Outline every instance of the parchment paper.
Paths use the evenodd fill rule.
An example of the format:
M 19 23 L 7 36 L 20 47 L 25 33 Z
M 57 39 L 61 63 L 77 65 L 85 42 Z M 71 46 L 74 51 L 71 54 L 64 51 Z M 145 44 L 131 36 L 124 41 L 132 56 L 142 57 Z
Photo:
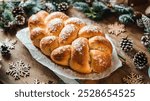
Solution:
M 16 34 L 18 35 L 16 35 L 19 40 L 24 44 L 31 54 L 34 59 L 43 65 L 47 67 L 55 73 L 70 79 L 86 79 L 95 80 L 104 78 L 108 76 L 113 72 L 118 69 L 118 68 L 122 66 L 122 64 L 117 55 L 117 53 L 114 45 L 111 39 L 107 34 L 106 37 L 112 44 L 113 48 L 112 64 L 111 68 L 107 69 L 105 72 L 97 74 L 98 73 L 85 74 L 81 74 L 74 71 L 68 68 L 63 68 L 62 66 L 58 65 L 53 62 L 47 57 L 43 54 L 42 53 L 40 50 L 33 45 L 29 37 L 29 30 L 30 29 L 26 28 L 21 30 Z

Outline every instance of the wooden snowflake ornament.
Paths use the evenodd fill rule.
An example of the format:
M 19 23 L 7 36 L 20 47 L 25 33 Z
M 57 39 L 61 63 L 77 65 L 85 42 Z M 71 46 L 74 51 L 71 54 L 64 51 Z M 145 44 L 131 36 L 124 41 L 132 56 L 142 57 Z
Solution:
M 7 71 L 6 70 L 6 74 L 11 76 L 14 77 L 15 80 L 18 80 L 22 77 L 28 77 L 30 74 L 29 69 L 30 71 L 30 66 L 26 64 L 21 60 L 18 61 L 14 62 L 13 62 L 9 64 L 9 67 Z
M 5 39 L 4 44 L 5 42 L 5 45 L 9 47 L 10 51 L 11 50 L 15 49 L 15 45 L 17 42 L 17 40 Z
M 17 40 L 13 40 L 6 38 L 8 39 L 4 39 L 6 40 L 0 42 L 0 50 L 3 55 L 6 53 L 6 54 L 10 52 L 10 50 L 11 50 L 15 49 L 15 45 L 17 42 Z
M 54 81 L 50 80 L 46 83 L 46 82 L 41 81 L 38 79 L 34 79 L 34 82 L 31 84 L 54 84 Z
M 120 34 L 125 32 L 125 26 L 122 24 L 120 24 L 116 22 L 113 24 L 108 25 L 108 33 L 110 34 L 114 34 L 118 36 Z
M 34 79 L 33 85 L 34 84 L 47 84 L 44 82 L 42 82 L 38 79 Z
M 143 75 L 139 75 L 132 72 L 131 71 L 130 75 L 127 75 L 127 76 L 123 78 L 123 81 L 127 84 L 144 84 L 143 79 Z

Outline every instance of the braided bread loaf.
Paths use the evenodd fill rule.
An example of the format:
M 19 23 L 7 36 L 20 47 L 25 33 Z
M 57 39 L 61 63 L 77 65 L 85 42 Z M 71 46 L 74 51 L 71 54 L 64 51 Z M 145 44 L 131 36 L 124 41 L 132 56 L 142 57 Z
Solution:
M 28 22 L 28 26 L 30 30 L 30 38 L 33 43 L 36 47 L 40 48 L 43 53 L 47 56 L 49 56 L 51 60 L 57 64 L 62 65 L 66 67 L 67 66 L 72 69 L 80 73 L 91 73 L 93 72 L 100 73 L 104 71 L 111 66 L 112 52 L 112 46 L 110 42 L 106 39 L 104 34 L 103 34 L 98 26 L 92 25 L 87 25 L 83 20 L 74 17 L 70 18 L 66 15 L 65 14 L 60 12 L 56 12 L 49 14 L 45 11 L 41 11 L 36 14 L 31 16 Z

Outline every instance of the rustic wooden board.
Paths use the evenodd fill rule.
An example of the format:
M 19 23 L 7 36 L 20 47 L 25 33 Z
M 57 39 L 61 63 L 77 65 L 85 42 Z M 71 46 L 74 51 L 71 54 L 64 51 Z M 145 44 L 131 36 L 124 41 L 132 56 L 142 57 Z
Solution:
M 57 83 L 60 81 L 58 77 L 48 69 L 35 61 L 29 53 L 27 49 L 24 47 L 20 41 L 17 42 L 15 50 L 14 50 L 11 51 L 12 54 L 11 59 L 2 61 L 3 65 L 3 67 L 0 71 L 0 81 L 2 81 L 4 83 L 10 83 L 8 84 L 17 83 L 32 83 L 35 78 L 39 79 L 40 81 L 47 82 L 50 80 L 55 81 L 53 82 Z M 132 59 L 129 54 L 121 54 L 126 60 L 127 61 L 121 68 L 117 70 L 108 77 L 103 79 L 94 81 L 88 80 L 80 80 L 80 83 L 89 83 L 108 84 L 119 84 L 123 83 L 122 78 L 131 72 L 134 72 L 140 74 L 144 76 L 144 82 L 148 83 L 150 80 L 148 76 L 147 71 L 148 68 L 145 68 L 145 69 L 141 71 L 137 70 L 133 64 Z M 5 71 L 7 70 L 9 64 L 8 63 L 19 60 L 21 59 L 26 63 L 30 64 L 31 68 L 30 73 L 31 73 L 30 77 L 24 78 L 23 78 L 20 80 L 16 81 L 10 76 L 6 75 Z M 134 47 L 135 51 L 142 51 L 146 53 L 148 57 L 150 64 L 150 53 L 148 53 L 145 47 L 139 41 L 143 33 L 143 30 L 138 28 L 137 26 L 132 24 L 133 25 L 130 25 L 126 26 L 126 31 L 125 33 L 118 36 L 112 35 L 111 36 L 116 42 L 117 44 L 120 40 L 122 36 L 123 37 L 127 35 L 134 40 Z M 97 24 L 102 27 L 104 33 L 107 33 L 107 25 L 110 24 L 111 24 L 117 21 L 117 17 L 115 16 L 109 17 L 104 19 L 104 20 L 97 22 L 92 21 L 84 16 L 85 15 L 75 9 L 71 9 L 67 12 L 69 16 L 75 16 L 81 18 L 87 22 L 95 24 Z M 6 38 L 16 39 L 15 35 L 11 35 L 11 33 L 5 34 L 1 29 L 0 36 L 0 40 L 4 40 Z M 116 47 L 118 47 L 117 45 L 116 43 Z M 138 10 L 140 10 L 139 7 Z M 134 52 L 133 50 L 133 52 L 132 55 Z M 144 7 L 143 5 L 142 7 Z

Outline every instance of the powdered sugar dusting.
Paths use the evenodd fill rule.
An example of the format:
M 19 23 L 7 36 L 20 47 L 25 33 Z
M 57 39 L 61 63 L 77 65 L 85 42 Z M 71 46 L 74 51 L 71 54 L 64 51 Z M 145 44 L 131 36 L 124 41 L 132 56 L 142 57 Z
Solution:
M 62 54 L 66 51 L 70 51 L 70 45 L 65 45 L 67 46 L 63 46 L 56 49 L 58 51 L 53 53 L 55 54 L 53 55 Z
M 71 18 L 66 21 L 66 25 L 67 24 L 70 22 L 74 23 L 80 25 L 78 26 L 85 24 L 83 25 L 87 24 L 82 20 L 78 18 L 74 17 Z
M 36 15 L 32 15 L 31 20 L 35 21 L 39 20 L 38 19 Z
M 56 16 L 54 17 L 59 18 L 65 20 L 68 16 L 61 12 L 54 12 L 50 15 L 52 16 Z
M 61 19 L 57 18 L 56 18 L 52 20 L 48 23 L 48 27 L 50 30 L 48 31 L 53 32 L 57 31 L 57 28 L 62 26 L 63 25 L 63 21 Z
M 34 31 L 37 33 L 38 33 L 43 29 L 39 27 L 35 28 L 34 27 Z
M 79 52 L 81 55 L 82 53 L 83 48 L 86 44 L 84 40 L 84 39 L 81 38 L 76 40 L 71 44 L 75 47 L 75 50 Z
M 98 62 L 96 62 L 98 66 L 99 65 L 105 67 L 106 66 L 106 62 L 105 59 L 104 59 L 99 55 L 92 58 L 96 61 Z
M 97 33 L 101 31 L 99 27 L 98 26 L 88 25 L 89 26 L 85 26 L 83 29 L 84 32 L 86 30 L 89 34 L 89 32 L 93 32 Z
M 51 37 L 46 37 L 49 41 L 49 43 L 51 43 L 56 40 L 56 37 L 54 36 L 49 36 Z
M 64 40 L 66 39 L 76 30 L 74 25 L 70 24 L 72 25 L 66 25 L 62 31 L 60 35 L 60 38 Z

